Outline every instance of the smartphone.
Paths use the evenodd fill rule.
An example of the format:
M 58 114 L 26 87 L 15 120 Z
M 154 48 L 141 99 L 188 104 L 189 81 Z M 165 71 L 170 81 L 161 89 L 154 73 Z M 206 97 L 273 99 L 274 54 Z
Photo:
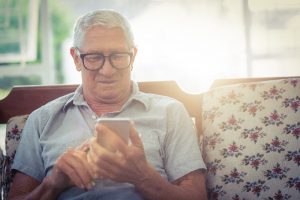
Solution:
M 99 118 L 98 120 L 97 118 L 97 123 L 101 123 L 102 124 L 120 136 L 127 145 L 129 141 L 129 136 L 131 124 L 131 120 L 128 118 Z M 100 144 L 104 142 L 102 141 L 101 140 L 101 134 L 97 134 L 97 141 L 101 143 Z

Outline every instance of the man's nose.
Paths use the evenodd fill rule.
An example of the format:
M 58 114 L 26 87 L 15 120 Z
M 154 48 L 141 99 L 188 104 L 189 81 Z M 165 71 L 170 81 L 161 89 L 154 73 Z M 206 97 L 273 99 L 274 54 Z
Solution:
M 105 58 L 102 68 L 99 70 L 101 74 L 109 76 L 110 75 L 114 73 L 115 73 L 116 69 L 112 66 L 108 57 L 105 57 Z

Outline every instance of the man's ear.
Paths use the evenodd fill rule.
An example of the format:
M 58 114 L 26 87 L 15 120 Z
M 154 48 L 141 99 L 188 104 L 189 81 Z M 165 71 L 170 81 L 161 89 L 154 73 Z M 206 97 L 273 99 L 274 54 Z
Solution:
M 132 66 L 133 64 L 138 50 L 135 46 L 133 49 L 132 65 L 131 63 Z
M 130 70 L 132 71 L 133 70 L 133 66 L 135 59 L 138 49 L 135 47 L 133 49 L 133 54 L 130 68 L 132 68 Z
M 70 48 L 70 53 L 73 59 L 74 65 L 75 63 L 76 69 L 77 71 L 81 71 L 81 66 L 82 68 L 80 56 L 78 55 L 75 48 L 73 47 Z

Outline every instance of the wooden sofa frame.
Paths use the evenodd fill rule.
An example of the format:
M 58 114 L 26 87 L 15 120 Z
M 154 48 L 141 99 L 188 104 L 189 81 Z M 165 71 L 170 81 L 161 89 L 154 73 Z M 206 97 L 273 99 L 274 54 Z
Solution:
M 10 117 L 31 113 L 32 111 L 50 101 L 58 97 L 72 92 L 76 89 L 78 85 L 49 85 L 45 86 L 17 86 L 13 87 L 10 93 L 4 99 L 0 101 L 0 123 L 6 123 Z M 157 82 L 142 82 L 138 83 L 140 90 L 144 92 L 164 95 L 172 97 L 186 103 L 187 108 L 191 116 L 198 117 L 199 110 L 194 109 L 197 105 L 201 95 L 188 94 L 182 91 L 174 81 L 159 81 Z
M 76 89 L 78 85 L 48 85 L 46 86 L 17 86 L 13 87 L 11 91 L 6 98 L 0 101 L 0 123 L 5 124 L 11 117 L 20 115 L 29 114 L 34 110 L 48 102 L 58 97 L 72 92 Z M 156 82 L 142 82 L 138 83 L 140 90 L 144 92 L 151 93 L 159 94 L 172 97 L 182 102 L 183 102 L 191 117 L 195 119 L 197 130 L 200 130 L 201 124 L 201 94 L 189 94 L 181 90 L 175 81 L 158 81 Z
M 58 97 L 72 92 L 76 89 L 78 85 L 48 85 L 46 86 L 17 86 L 13 87 L 10 93 L 4 99 L 0 101 L 0 124 L 5 124 L 11 117 L 20 115 L 29 114 L 34 110 L 48 102 Z M 181 88 L 177 85 L 175 81 L 158 81 L 156 82 L 142 82 L 138 83 L 140 90 L 144 92 L 158 94 L 167 96 L 172 97 L 182 102 L 183 102 L 191 117 L 193 117 L 196 119 L 196 123 L 200 123 L 201 115 L 201 94 L 189 94 L 181 90 Z

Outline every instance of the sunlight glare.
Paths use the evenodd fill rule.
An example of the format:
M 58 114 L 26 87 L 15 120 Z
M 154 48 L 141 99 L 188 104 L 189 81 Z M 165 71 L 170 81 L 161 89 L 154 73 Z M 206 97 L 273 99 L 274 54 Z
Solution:
M 234 33 L 234 27 L 224 23 L 219 18 L 213 17 L 207 13 L 199 12 L 191 10 L 185 12 L 179 5 L 173 4 L 164 4 L 155 9 L 150 8 L 132 22 L 133 28 L 136 35 L 136 42 L 138 46 L 138 54 L 136 60 L 134 72 L 134 77 L 137 81 L 170 80 L 176 80 L 181 87 L 187 91 L 194 93 L 206 91 L 215 79 L 219 77 L 223 78 L 227 76 L 231 76 L 236 70 L 231 70 L 235 63 L 239 65 L 242 63 L 236 63 L 234 57 L 237 51 L 244 51 L 241 45 L 241 37 L 238 32 Z

